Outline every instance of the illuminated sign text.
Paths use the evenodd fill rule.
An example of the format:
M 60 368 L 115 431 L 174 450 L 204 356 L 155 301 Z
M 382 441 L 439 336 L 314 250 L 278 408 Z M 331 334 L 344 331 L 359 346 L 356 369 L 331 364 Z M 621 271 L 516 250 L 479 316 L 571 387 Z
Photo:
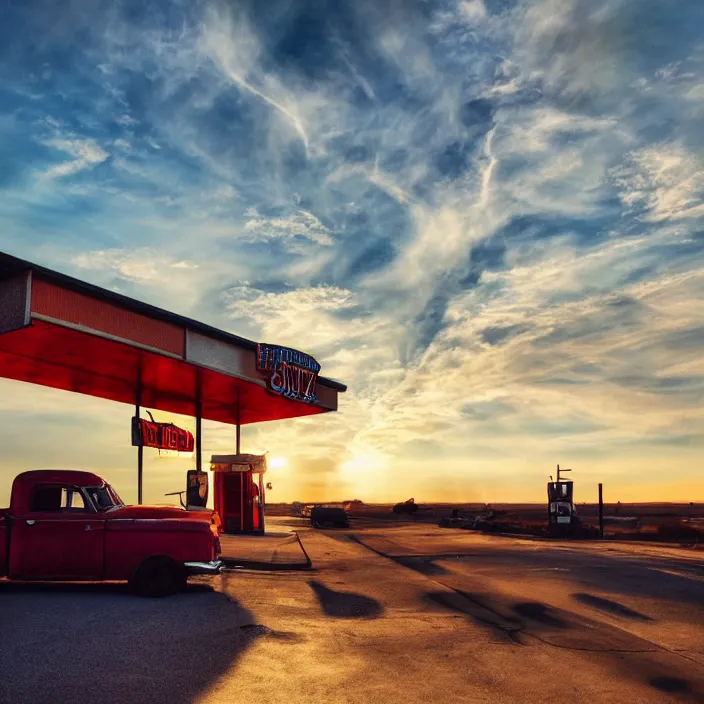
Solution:
M 270 372 L 267 382 L 268 388 L 272 391 L 291 399 L 310 403 L 316 401 L 315 388 L 320 365 L 313 357 L 298 351 L 287 348 L 264 344 L 259 344 L 257 351 L 257 370 Z
M 181 452 L 194 452 L 194 439 L 193 434 L 170 423 L 158 423 L 139 418 L 133 416 L 132 423 L 132 445 L 150 447 L 165 450 L 171 450 Z

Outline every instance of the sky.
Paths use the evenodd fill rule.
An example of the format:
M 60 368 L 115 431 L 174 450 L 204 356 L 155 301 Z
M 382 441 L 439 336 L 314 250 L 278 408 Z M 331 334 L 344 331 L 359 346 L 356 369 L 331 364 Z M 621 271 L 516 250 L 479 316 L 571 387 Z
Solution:
M 348 384 L 337 414 L 246 427 L 242 449 L 271 454 L 269 501 L 359 499 L 367 501 L 541 501 L 556 464 L 572 468 L 577 502 L 596 500 L 597 482 L 603 482 L 606 501 L 704 500 L 704 16 L 701 0 L 279 0 L 230 2 L 174 1 L 11 0 L 0 7 L 0 250 L 250 338 L 299 348 L 320 360 L 323 374 Z M 0 505 L 6 501 L 13 474 L 31 467 L 74 467 L 101 471 L 128 501 L 136 499 L 136 452 L 129 444 L 130 407 L 5 380 L 0 385 Z M 191 460 L 146 453 L 145 500 L 168 503 L 163 493 L 180 489 Z M 206 422 L 205 453 L 234 451 L 234 429 Z

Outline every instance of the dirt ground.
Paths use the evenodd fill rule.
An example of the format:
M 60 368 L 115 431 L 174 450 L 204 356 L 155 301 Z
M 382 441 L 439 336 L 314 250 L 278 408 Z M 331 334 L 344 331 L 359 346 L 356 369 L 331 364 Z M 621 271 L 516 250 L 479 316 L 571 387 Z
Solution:
M 648 703 L 704 701 L 704 559 L 694 552 L 648 544 L 550 542 L 447 530 L 428 524 L 390 524 L 360 517 L 349 529 L 314 531 L 302 519 L 282 518 L 269 523 L 278 534 L 296 528 L 313 562 L 313 571 L 279 572 L 232 570 L 218 577 L 194 579 L 187 593 L 172 598 L 149 600 L 130 596 L 122 585 L 20 585 L 0 582 L 0 700 L 3 704 L 112 703 L 154 704 L 160 702 L 212 704 L 264 702 L 406 703 L 427 702 L 589 702 Z

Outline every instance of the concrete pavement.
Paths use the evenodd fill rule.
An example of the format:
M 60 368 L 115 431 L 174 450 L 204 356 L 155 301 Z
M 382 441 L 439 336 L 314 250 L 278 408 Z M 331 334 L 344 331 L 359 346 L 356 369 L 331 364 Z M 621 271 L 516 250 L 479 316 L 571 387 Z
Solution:
M 702 561 L 685 553 L 655 555 L 650 547 L 646 558 L 635 548 L 584 547 L 490 537 L 423 526 L 365 530 L 358 524 L 348 531 L 302 532 L 302 539 L 318 570 L 314 576 L 288 575 L 285 590 L 278 575 L 227 575 L 221 589 L 241 600 L 268 627 L 291 635 L 285 653 L 279 644 L 264 638 L 244 658 L 237 677 L 265 700 L 273 694 L 266 679 L 254 679 L 248 663 L 277 674 L 277 702 L 312 698 L 343 702 L 565 702 L 637 702 L 704 701 L 704 573 Z M 206 702 L 227 701 L 232 693 L 226 680 L 202 700 Z
M 301 527 L 301 537 L 316 569 L 311 572 L 230 572 L 214 579 L 203 578 L 186 594 L 166 600 L 140 600 L 113 586 L 37 588 L 0 584 L 0 668 L 7 674 L 0 684 L 0 702 L 184 702 L 208 704 L 239 702 L 554 702 L 704 702 L 704 559 L 686 551 L 596 544 L 551 543 L 478 535 L 420 524 L 380 528 L 358 521 L 348 530 L 315 531 Z

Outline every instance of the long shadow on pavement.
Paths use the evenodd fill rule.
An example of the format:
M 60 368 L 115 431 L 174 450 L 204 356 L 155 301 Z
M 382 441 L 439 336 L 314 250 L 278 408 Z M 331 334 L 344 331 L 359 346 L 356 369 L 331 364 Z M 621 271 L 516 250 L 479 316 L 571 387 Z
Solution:
M 152 704 L 159 702 L 190 704 L 231 668 L 242 654 L 263 632 L 248 627 L 254 620 L 251 613 L 205 584 L 192 584 L 186 593 L 163 599 L 147 599 L 134 596 L 122 584 L 16 584 L 0 582 L 0 703 L 5 704 L 55 704 L 69 701 L 73 704 Z
M 681 693 L 690 692 L 691 688 L 689 683 L 684 679 L 666 676 L 652 678 L 649 683 L 653 687 L 661 691 L 669 693 Z
M 612 553 L 607 550 L 598 553 L 553 547 L 548 542 L 539 550 L 514 549 L 508 546 L 469 546 L 463 551 L 431 554 L 391 554 L 376 546 L 376 535 L 363 539 L 351 533 L 346 537 L 383 557 L 428 576 L 439 575 L 447 571 L 441 563 L 468 562 L 477 570 L 505 569 L 508 575 L 523 568 L 562 569 L 569 572 L 570 583 L 577 583 L 586 591 L 605 591 L 631 596 L 642 596 L 680 603 L 689 603 L 702 608 L 701 579 L 704 574 L 704 564 L 694 560 L 672 558 L 663 556 L 634 559 L 630 556 Z
M 427 592 L 424 599 L 466 616 L 471 623 L 508 642 L 518 645 L 540 644 L 563 651 L 603 654 L 620 673 L 621 677 L 647 683 L 656 690 L 680 695 L 683 701 L 704 701 L 704 683 L 700 677 L 694 682 L 678 675 L 687 662 L 677 660 L 675 668 L 662 660 L 663 648 L 622 630 L 540 602 L 515 602 L 510 598 L 496 594 L 463 592 L 459 590 Z
M 438 576 L 447 568 L 442 565 L 466 559 L 477 572 L 485 573 L 493 568 L 508 573 L 520 573 L 520 567 L 569 570 L 570 580 L 591 588 L 694 604 L 701 608 L 701 584 L 698 579 L 703 567 L 692 561 L 663 557 L 651 559 L 623 559 L 607 553 L 594 554 L 547 547 L 541 551 L 472 546 L 462 552 L 430 554 L 388 554 L 371 535 L 372 541 L 349 533 L 348 539 L 398 564 L 421 573 L 449 589 L 426 592 L 425 600 L 463 614 L 469 621 L 492 634 L 519 645 L 541 644 L 560 650 L 589 653 L 602 653 L 625 680 L 645 681 L 657 691 L 677 693 L 683 701 L 704 701 L 704 681 L 685 659 L 663 662 L 662 657 L 666 651 L 659 646 L 621 629 L 539 602 L 518 601 L 493 593 L 469 593 L 444 584 Z M 602 609 L 619 607 L 618 602 L 605 599 L 598 602 Z M 679 676 L 685 670 L 694 676 L 693 680 Z M 628 610 L 631 619 L 642 615 L 635 611 Z M 381 540 L 383 546 L 391 541 Z
M 339 618 L 379 618 L 383 613 L 383 606 L 375 599 L 356 593 L 332 590 L 316 580 L 310 580 L 308 583 L 315 593 L 324 612 L 327 616 Z
M 565 633 L 579 626 L 573 615 L 539 602 L 514 602 L 498 595 L 485 593 L 472 593 L 454 589 L 453 590 L 428 592 L 423 596 L 425 600 L 465 615 L 476 625 L 488 630 L 495 636 L 501 636 L 516 644 L 526 644 L 525 636 L 535 636 L 547 644 L 559 647 L 568 647 L 575 642 L 575 633 Z
M 586 593 L 572 593 L 572 598 L 586 605 L 616 616 L 620 616 L 631 620 L 648 622 L 653 620 L 652 618 L 612 600 Z

